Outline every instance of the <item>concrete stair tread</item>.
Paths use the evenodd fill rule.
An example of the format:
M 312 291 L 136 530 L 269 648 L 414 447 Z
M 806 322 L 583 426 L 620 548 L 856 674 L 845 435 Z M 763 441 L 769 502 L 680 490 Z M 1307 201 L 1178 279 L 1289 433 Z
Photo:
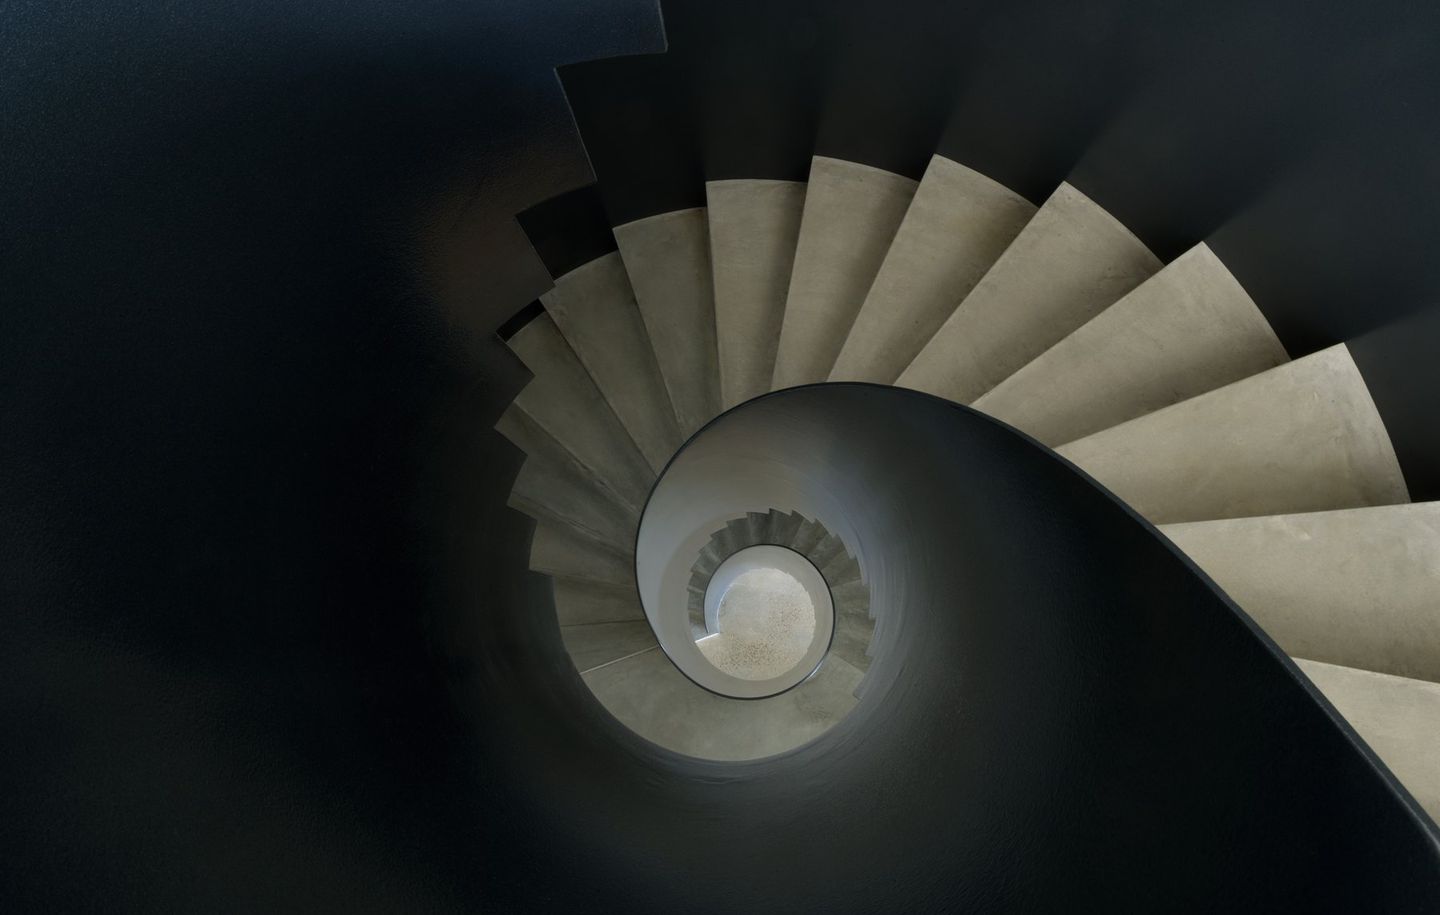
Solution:
M 511 337 L 508 344 L 535 376 L 518 395 L 513 406 L 523 412 L 576 459 L 585 469 L 629 505 L 643 506 L 655 474 L 551 318 L 542 313 Z
M 902 221 L 918 183 L 912 179 L 856 163 L 816 155 L 812 163 L 771 386 L 776 389 L 826 380 L 858 311 Z
M 644 621 L 645 617 L 637 595 L 633 587 L 584 580 L 555 577 L 553 581 L 556 612 L 561 627 L 599 623 Z
M 753 759 L 773 755 L 803 745 L 827 730 L 855 705 L 854 693 L 864 675 L 852 666 L 829 656 L 811 679 L 780 695 L 759 700 L 736 700 L 714 695 L 688 681 L 660 651 L 649 651 L 586 673 L 583 679 L 602 704 L 624 725 L 652 742 L 681 753 L 715 759 Z
M 1432 819 L 1440 820 L 1440 684 L 1296 658 L 1296 664 L 1394 774 Z
M 828 376 L 831 381 L 855 380 L 890 384 L 900 375 L 1037 211 L 1031 202 L 980 173 L 937 154 L 928 165 Z
M 553 289 L 539 299 L 651 467 L 657 474 L 682 441 L 651 344 L 619 252 L 610 252 L 557 278 Z
M 1408 494 L 1389 437 L 1346 347 L 1338 345 L 1062 446 L 1056 452 L 1077 464 L 1154 524 L 1337 509 L 1408 502 Z
M 1431 502 L 1168 525 L 1160 530 L 1214 579 L 1287 653 L 1312 660 L 1440 683 L 1440 503 Z
M 1287 354 L 1258 308 L 1208 246 L 1201 243 L 974 402 L 975 408 L 1008 422 L 1051 446 L 1071 441 L 1272 368 L 1287 361 Z
M 726 409 L 769 391 L 806 194 L 804 182 L 748 179 L 706 182 L 712 265 L 721 409 Z
M 706 208 L 701 207 L 659 214 L 615 227 L 614 234 L 682 436 L 689 436 L 719 412 L 719 377 L 717 361 L 715 314 Z
M 610 663 L 659 646 L 648 622 L 641 621 L 602 622 L 579 625 L 566 625 L 561 627 L 562 640 L 577 669 L 583 674 Z
M 611 545 L 601 544 L 569 528 L 542 521 L 536 526 L 531 545 L 530 566 L 533 570 L 556 576 L 619 586 L 634 589 L 634 566 L 630 556 Z
M 1133 234 L 1106 211 L 1068 183 L 1054 191 L 965 298 L 930 337 L 894 383 L 969 404 L 1160 270 L 1160 262 Z

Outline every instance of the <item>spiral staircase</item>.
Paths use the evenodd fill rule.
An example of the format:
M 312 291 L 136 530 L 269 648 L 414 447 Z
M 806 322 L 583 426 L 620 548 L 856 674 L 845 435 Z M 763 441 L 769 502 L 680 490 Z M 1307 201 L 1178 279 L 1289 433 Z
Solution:
M 1411 504 L 1388 434 L 1344 345 L 1291 360 L 1254 302 L 1203 242 L 1166 266 L 1100 206 L 1066 183 L 1038 207 L 977 172 L 937 155 L 919 182 L 863 165 L 817 156 L 807 184 L 737 179 L 707 185 L 708 208 L 666 213 L 615 228 L 614 250 L 565 272 L 508 341 L 536 378 L 502 419 L 501 430 L 527 454 L 511 503 L 538 521 L 530 567 L 552 577 L 562 634 L 581 674 L 603 704 L 637 732 L 681 752 L 746 759 L 802 744 L 848 711 L 867 664 L 832 652 L 799 691 L 752 705 L 708 693 L 667 662 L 637 595 L 632 541 L 649 488 L 681 441 L 721 412 L 774 389 L 851 380 L 911 388 L 966 405 L 1032 435 L 1115 493 L 1178 545 L 1288 653 L 1433 816 L 1440 812 L 1440 632 L 1433 608 L 1440 585 L 1440 503 Z M 833 534 L 816 544 L 807 518 L 795 534 L 775 537 L 763 516 L 748 535 L 717 542 L 708 567 L 753 542 L 796 546 L 822 567 L 844 546 Z M 826 577 L 882 621 L 886 608 L 869 606 L 861 568 L 844 552 L 845 568 Z M 868 633 L 853 631 L 840 641 L 869 643 Z
M 15 675 L 0 710 L 9 730 L 0 907 L 15 911 L 929 912 L 934 911 L 1440 911 L 1440 505 L 1416 460 L 1426 420 L 1395 406 L 1393 377 L 1353 339 L 1306 331 L 1251 249 L 1187 230 L 1179 253 L 1115 188 L 1148 186 L 1047 158 L 1039 132 L 976 139 L 973 159 L 933 126 L 938 102 L 901 91 L 963 71 L 982 89 L 1004 41 L 1005 5 L 974 4 L 965 41 L 938 53 L 927 31 L 960 14 L 940 4 L 712 3 L 674 0 L 646 31 L 610 9 L 575 27 L 570 9 L 444 7 L 414 33 L 400 11 L 366 9 L 327 54 L 310 54 L 321 17 L 275 40 L 335 81 L 278 83 L 279 110 L 213 107 L 227 144 L 164 105 L 157 123 L 187 131 L 169 154 L 82 139 L 93 161 L 33 138 L 12 146 L 59 176 L 14 183 L 63 208 L 7 225 L 17 301 L 64 303 L 16 321 L 0 366 L 18 461 L 0 514 L 15 545 L 1 596 L 18 610 L 0 664 Z M 82 43 L 112 27 L 158 30 L 151 75 L 195 111 L 215 93 L 269 91 L 229 70 L 244 41 L 189 45 L 183 36 L 269 27 L 220 3 L 206 24 L 139 7 L 62 30 L 54 13 L 26 9 L 15 22 Z M 491 58 L 544 79 L 506 84 L 473 137 L 483 181 L 436 175 L 455 121 L 390 123 L 415 149 L 371 161 L 375 113 L 471 104 L 446 89 L 478 56 L 465 40 L 494 29 Z M 796 572 L 814 622 L 778 668 L 767 644 L 743 642 L 726 602 L 758 555 Z M 1089 58 L 1152 27 L 1151 16 L 1020 6 Z M 76 60 L 39 41 L 11 53 L 24 89 L 128 124 L 132 107 L 76 101 L 66 80 L 27 79 Z M 327 132 L 315 119 L 328 90 L 358 85 L 354 118 Z M 1008 187 L 994 166 L 1028 143 L 1042 166 Z M 1116 87 L 1114 110 L 1145 102 L 1106 61 L 1089 76 Z M 560 98 L 565 127 L 525 125 L 520 108 Z M 527 41 L 551 15 L 561 80 Z M 885 117 L 835 141 L 846 102 Z M 91 65 L 126 100 L 124 54 Z M 344 68 L 347 41 L 401 67 Z M 110 184 L 89 185 L 139 149 L 148 166 Z M 1375 52 L 1407 64 L 1421 54 L 1399 38 Z M 180 79 L 209 55 L 225 61 L 207 82 Z M 1022 95 L 1060 81 L 1029 65 Z M 995 102 L 975 131 L 1014 124 Z M 306 310 L 326 295 L 367 305 Z

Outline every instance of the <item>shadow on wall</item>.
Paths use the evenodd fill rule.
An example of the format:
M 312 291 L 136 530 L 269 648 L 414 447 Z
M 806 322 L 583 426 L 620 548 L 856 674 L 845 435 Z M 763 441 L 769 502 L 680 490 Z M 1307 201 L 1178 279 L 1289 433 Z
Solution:
M 254 907 L 396 911 L 458 908 L 466 853 L 476 820 L 443 787 L 464 787 L 449 698 L 422 626 L 438 595 L 432 565 L 446 500 L 416 484 L 447 411 L 470 409 L 485 430 L 524 380 L 520 368 L 488 332 L 545 285 L 545 274 L 513 222 L 514 210 L 589 175 L 552 67 L 561 62 L 660 46 L 654 3 L 527 2 L 102 4 L 82 2 L 6 7 L 0 32 L 0 97 L 7 131 L 0 149 L 0 427 L 3 634 L 0 660 L 9 684 L 0 697 L 8 754 L 0 840 L 15 868 L 3 883 L 7 909 L 65 911 L 89 893 L 113 910 L 221 910 L 244 898 Z M 467 463 L 432 473 L 428 485 L 469 484 L 489 537 L 524 542 L 524 524 L 497 522 L 514 473 L 513 450 L 493 435 L 469 444 Z M 527 587 L 523 558 L 493 572 L 477 614 Z

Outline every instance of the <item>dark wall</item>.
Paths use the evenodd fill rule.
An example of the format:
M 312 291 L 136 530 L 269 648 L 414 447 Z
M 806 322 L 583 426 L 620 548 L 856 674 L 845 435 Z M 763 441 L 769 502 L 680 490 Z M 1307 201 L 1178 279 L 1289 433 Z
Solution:
M 547 603 L 524 572 L 528 527 L 502 507 L 518 462 L 509 446 L 484 433 L 525 376 L 489 332 L 548 283 L 512 213 L 591 177 L 553 68 L 556 64 L 664 46 L 653 2 L 223 2 L 122 4 L 84 1 L 0 6 L 0 672 L 0 907 L 8 911 L 425 911 L 476 907 L 476 844 L 489 808 L 460 800 L 486 768 L 465 747 L 428 622 L 455 590 L 439 571 L 456 528 L 488 538 L 466 565 L 487 572 L 487 589 L 462 595 L 477 618 L 494 624 Z
M 862 161 L 918 178 L 933 151 L 970 165 L 1039 202 L 1066 179 L 1110 209 L 1167 260 L 1202 239 L 1212 245 L 1258 301 L 1294 357 L 1339 342 L 1350 342 L 1393 437 L 1416 499 L 1440 499 L 1440 424 L 1418 419 L 1440 414 L 1440 363 L 1410 357 L 1414 349 L 1440 350 L 1433 314 L 1440 310 L 1440 260 L 1430 252 L 1440 224 L 1440 188 L 1434 151 L 1440 141 L 1440 7 L 1433 4 L 1135 0 L 968 2 L 853 0 L 717 3 L 669 0 L 664 5 L 671 50 L 665 56 L 579 65 L 562 71 L 614 223 L 703 202 L 702 180 L 744 176 L 804 179 L 812 153 Z

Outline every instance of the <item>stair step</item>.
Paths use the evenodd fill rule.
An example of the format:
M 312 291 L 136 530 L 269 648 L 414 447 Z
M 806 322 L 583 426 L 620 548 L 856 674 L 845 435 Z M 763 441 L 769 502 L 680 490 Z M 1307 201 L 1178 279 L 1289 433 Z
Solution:
M 605 544 L 622 544 L 634 541 L 639 515 L 622 507 L 572 469 L 532 455 L 525 461 L 512 488 L 508 504 L 533 518 L 573 528 L 576 532 Z
M 740 179 L 706 183 L 713 278 L 721 409 L 727 409 L 769 391 L 790 282 L 806 192 L 806 183 L 774 180 Z
M 804 521 L 803 517 L 796 513 L 779 513 L 774 515 L 772 519 L 771 532 L 772 542 L 782 546 L 791 547 L 795 537 Z
M 777 389 L 825 381 L 892 241 L 918 185 L 917 181 L 876 168 L 817 155 L 812 163 L 771 387 Z
M 547 522 L 540 522 L 536 526 L 531 545 L 530 568 L 554 576 L 616 585 L 631 589 L 635 589 L 633 561 L 629 556 L 612 547 L 601 545 L 571 529 Z
M 578 461 L 591 474 L 628 504 L 643 507 L 655 474 L 549 315 L 541 314 L 506 341 L 534 376 L 513 403 Z
M 833 588 L 861 578 L 861 571 L 858 561 L 848 554 L 842 547 L 841 551 L 820 570 L 827 583 Z
M 777 696 L 754 700 L 735 700 L 710 693 L 687 680 L 661 651 L 649 651 L 586 673 L 583 679 L 601 703 L 626 727 L 648 740 L 675 751 L 703 758 L 736 760 L 761 758 L 784 752 L 811 741 L 834 725 L 855 705 L 854 694 L 864 674 L 837 658 L 827 658 L 811 679 Z
M 1288 356 L 1261 312 L 1208 246 L 1201 243 L 975 402 L 975 408 L 1008 422 L 1051 446 L 1074 440 L 1284 363 Z
M 555 606 L 559 623 L 562 627 L 600 623 L 644 621 L 645 616 L 633 587 L 557 577 L 553 579 Z
M 828 377 L 832 381 L 866 381 L 889 384 L 904 370 L 1036 213 L 1034 204 L 982 174 L 937 154 L 931 159 Z
M 1296 663 L 1433 819 L 1440 821 L 1440 684 L 1305 660 L 1297 659 Z
M 1155 524 L 1396 504 L 1408 501 L 1406 486 L 1387 433 L 1347 348 L 1341 344 L 1060 447 L 1057 452 L 1076 464 Z
M 824 536 L 806 556 L 817 569 L 822 569 L 833 560 L 844 554 L 845 550 L 843 543 L 837 535 L 831 533 Z
M 811 553 L 827 533 L 826 529 L 816 521 L 805 519 L 792 539 L 791 548 L 809 558 Z
M 896 384 L 962 403 L 970 403 L 1160 270 L 1160 261 L 1119 221 L 1069 184 L 1062 184 L 1044 203 L 998 259 L 898 376 Z
M 836 625 L 830 653 L 839 657 L 862 672 L 868 671 L 871 662 L 868 652 L 874 630 L 874 623 L 864 608 L 849 604 L 843 606 L 836 604 Z
M 1440 683 L 1440 503 L 1431 502 L 1311 513 L 1165 525 L 1161 530 L 1215 581 L 1289 654 L 1313 660 Z
M 747 516 L 744 530 L 747 541 L 746 546 L 762 544 L 768 542 L 770 523 L 770 514 L 761 512 L 749 512 Z
M 583 674 L 601 666 L 655 647 L 658 643 L 647 621 L 638 621 L 597 623 L 561 627 L 562 640 L 576 667 Z
M 719 412 L 719 383 L 715 317 L 706 208 L 700 207 L 659 214 L 615 227 L 614 232 L 682 436 L 688 437 Z
M 562 275 L 540 300 L 651 467 L 655 472 L 661 470 L 682 441 L 651 344 L 619 252 L 611 252 Z

